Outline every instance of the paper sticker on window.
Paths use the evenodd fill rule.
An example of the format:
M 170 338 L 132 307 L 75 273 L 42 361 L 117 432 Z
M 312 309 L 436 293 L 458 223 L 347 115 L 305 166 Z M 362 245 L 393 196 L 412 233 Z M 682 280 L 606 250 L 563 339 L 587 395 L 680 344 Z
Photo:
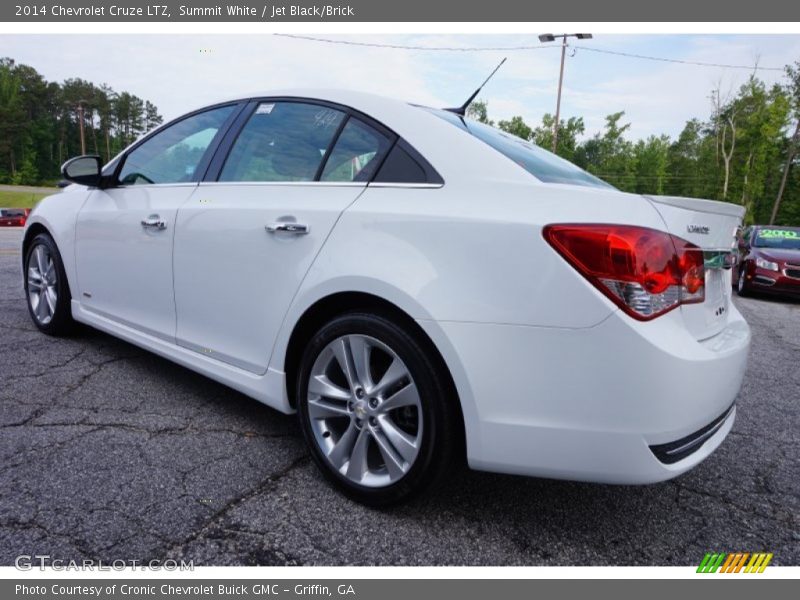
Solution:
M 330 109 L 321 109 L 315 116 L 315 123 L 317 127 L 325 128 L 337 126 L 341 118 L 342 114 L 338 111 Z
M 274 108 L 275 104 L 273 103 L 263 103 L 259 104 L 256 110 L 256 114 L 270 114 Z
M 797 239 L 800 235 L 797 231 L 792 230 L 772 229 L 764 229 L 759 231 L 759 237 L 764 238 L 786 238 Z

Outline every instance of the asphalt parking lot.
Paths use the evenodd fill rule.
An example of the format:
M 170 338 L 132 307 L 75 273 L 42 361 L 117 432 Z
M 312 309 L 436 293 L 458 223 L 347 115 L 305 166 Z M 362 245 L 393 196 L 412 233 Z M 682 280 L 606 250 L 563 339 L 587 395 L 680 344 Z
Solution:
M 366 509 L 331 491 L 307 458 L 293 417 L 284 416 L 205 378 L 92 329 L 72 339 L 52 339 L 38 333 L 30 321 L 20 283 L 19 230 L 0 230 L 0 565 L 10 565 L 19 554 L 47 554 L 60 559 L 148 560 L 165 558 L 193 560 L 195 565 L 373 564 L 396 565 L 681 565 L 698 564 L 706 551 L 773 551 L 773 564 L 800 565 L 800 304 L 760 299 L 736 299 L 753 328 L 754 340 L 746 381 L 738 400 L 738 417 L 732 433 L 718 451 L 696 469 L 672 482 L 643 487 L 616 487 L 466 472 L 458 474 L 447 487 L 410 505 L 385 511 Z

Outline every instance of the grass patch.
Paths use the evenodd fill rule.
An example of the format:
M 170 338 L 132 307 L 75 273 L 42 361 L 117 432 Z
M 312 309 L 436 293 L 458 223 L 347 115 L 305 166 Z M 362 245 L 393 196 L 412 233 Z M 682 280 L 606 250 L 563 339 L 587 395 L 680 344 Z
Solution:
M 8 191 L 0 190 L 0 208 L 32 208 L 40 200 L 49 194 L 34 193 L 26 191 Z M 53 193 L 56 193 L 58 190 L 54 188 Z

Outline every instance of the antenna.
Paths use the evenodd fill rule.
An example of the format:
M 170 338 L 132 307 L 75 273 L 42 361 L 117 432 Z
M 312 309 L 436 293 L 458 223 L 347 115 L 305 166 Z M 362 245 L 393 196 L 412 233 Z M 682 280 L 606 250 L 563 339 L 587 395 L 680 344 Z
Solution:
M 461 116 L 465 116 L 467 109 L 477 96 L 488 81 L 492 78 L 502 65 L 506 62 L 507 58 L 504 57 L 502 60 L 486 79 L 465 102 L 464 104 L 456 108 L 446 108 L 445 110 L 452 112 Z

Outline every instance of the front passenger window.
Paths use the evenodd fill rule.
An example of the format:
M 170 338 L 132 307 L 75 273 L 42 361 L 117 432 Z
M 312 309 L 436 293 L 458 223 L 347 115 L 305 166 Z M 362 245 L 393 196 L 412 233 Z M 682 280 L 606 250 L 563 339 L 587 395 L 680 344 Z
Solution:
M 190 116 L 158 132 L 144 142 L 127 155 L 119 176 L 119 184 L 124 185 L 162 184 L 194 181 L 196 169 L 218 132 L 234 109 L 234 105 L 228 105 Z

